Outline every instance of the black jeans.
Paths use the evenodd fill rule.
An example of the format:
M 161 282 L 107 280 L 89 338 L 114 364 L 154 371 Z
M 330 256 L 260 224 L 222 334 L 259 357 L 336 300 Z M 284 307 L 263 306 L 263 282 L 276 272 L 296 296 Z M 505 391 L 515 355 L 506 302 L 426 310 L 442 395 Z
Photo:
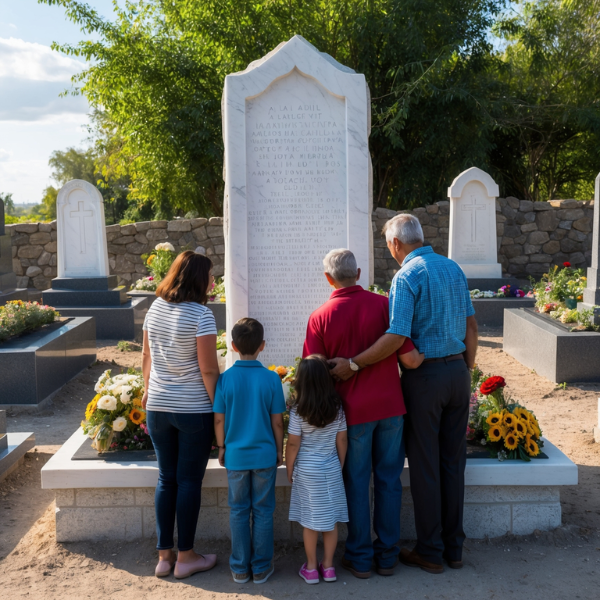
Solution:
M 147 411 L 147 426 L 156 452 L 159 470 L 159 477 L 155 495 L 156 522 L 158 543 L 156 548 L 163 550 L 174 548 L 174 532 L 175 518 L 177 515 L 178 539 L 178 550 L 183 551 L 191 550 L 193 546 L 201 502 L 201 492 L 202 482 L 212 446 L 213 434 L 213 413 L 176 413 Z
M 470 389 L 470 375 L 466 364 L 462 359 L 449 362 L 424 363 L 418 369 L 404 371 L 401 380 L 407 410 L 405 432 L 406 450 L 409 462 L 411 492 L 413 497 L 417 538 L 416 552 L 431 562 L 441 564 L 443 553 L 449 560 L 461 560 L 463 543 L 465 538 L 463 527 L 464 485 L 464 473 L 466 465 L 466 429 L 468 420 Z

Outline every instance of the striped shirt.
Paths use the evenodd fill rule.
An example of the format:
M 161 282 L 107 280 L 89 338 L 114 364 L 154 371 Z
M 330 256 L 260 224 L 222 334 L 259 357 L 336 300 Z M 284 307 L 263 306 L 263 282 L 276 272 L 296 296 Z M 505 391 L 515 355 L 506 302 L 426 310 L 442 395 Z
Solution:
M 170 303 L 159 297 L 154 302 L 148 311 L 142 329 L 147 331 L 152 361 L 148 393 L 147 410 L 178 413 L 212 413 L 212 405 L 204 384 L 198 362 L 196 338 L 207 335 L 216 335 L 217 331 L 213 312 L 206 306 L 194 302 Z

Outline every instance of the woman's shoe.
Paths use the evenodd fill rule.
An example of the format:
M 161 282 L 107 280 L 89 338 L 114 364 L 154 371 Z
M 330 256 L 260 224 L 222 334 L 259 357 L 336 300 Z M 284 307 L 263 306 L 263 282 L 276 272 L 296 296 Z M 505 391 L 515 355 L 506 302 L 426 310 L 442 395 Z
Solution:
M 165 560 L 159 560 L 155 570 L 155 577 L 165 577 L 169 576 L 175 564 L 175 560 L 171 561 Z
M 301 568 L 299 572 L 299 576 L 308 584 L 318 584 L 320 580 L 319 579 L 319 574 L 318 570 L 307 570 L 307 563 L 304 563 Z
M 208 554 L 206 555 L 201 555 L 196 561 L 189 563 L 182 563 L 178 561 L 175 565 L 174 575 L 176 579 L 184 579 L 196 573 L 210 570 L 216 565 L 217 557 L 215 554 Z
M 321 576 L 325 582 L 333 582 L 337 581 L 335 569 L 333 566 L 329 568 L 324 568 L 321 562 L 318 566 L 318 571 Z

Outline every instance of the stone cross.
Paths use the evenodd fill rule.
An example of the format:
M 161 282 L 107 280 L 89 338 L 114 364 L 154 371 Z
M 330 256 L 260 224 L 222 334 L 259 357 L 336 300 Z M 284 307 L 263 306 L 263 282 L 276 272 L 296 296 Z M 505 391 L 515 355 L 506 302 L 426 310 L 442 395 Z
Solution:
M 264 364 L 293 365 L 296 357 L 301 356 L 307 321 L 311 313 L 328 299 L 331 292 L 323 273 L 322 259 L 330 249 L 347 248 L 353 251 L 363 274 L 359 283 L 366 287 L 373 278 L 371 209 L 372 205 L 371 165 L 368 144 L 370 128 L 370 97 L 365 77 L 342 65 L 298 35 L 239 72 L 226 76 L 222 105 L 225 152 L 225 184 L 224 221 L 227 299 L 227 332 L 240 317 L 250 316 L 259 320 L 265 327 L 266 350 L 259 357 Z M 228 365 L 236 359 L 230 350 L 227 354 Z
M 593 216 L 593 239 L 592 246 L 591 265 L 587 271 L 587 286 L 583 294 L 583 302 L 589 306 L 600 305 L 600 173 L 595 180 L 595 194 Z
M 496 279 L 502 278 L 502 269 L 497 257 L 496 199 L 499 193 L 498 187 L 489 174 L 473 166 L 455 178 L 448 190 L 450 201 L 449 257 L 458 263 L 468 278 Z
M 109 269 L 103 200 L 102 196 L 95 186 L 84 180 L 72 180 L 62 187 L 57 196 L 57 268 L 58 278 L 78 278 L 105 277 L 109 275 Z

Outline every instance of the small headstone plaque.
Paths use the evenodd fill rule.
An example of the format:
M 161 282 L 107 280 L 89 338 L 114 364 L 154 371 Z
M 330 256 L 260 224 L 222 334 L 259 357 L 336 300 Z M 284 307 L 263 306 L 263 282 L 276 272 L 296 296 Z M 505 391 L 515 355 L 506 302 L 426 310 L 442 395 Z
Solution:
M 502 270 L 497 257 L 496 206 L 496 199 L 499 193 L 498 187 L 489 174 L 474 166 L 460 174 L 448 189 L 450 204 L 449 257 L 458 263 L 468 278 L 502 278 Z

